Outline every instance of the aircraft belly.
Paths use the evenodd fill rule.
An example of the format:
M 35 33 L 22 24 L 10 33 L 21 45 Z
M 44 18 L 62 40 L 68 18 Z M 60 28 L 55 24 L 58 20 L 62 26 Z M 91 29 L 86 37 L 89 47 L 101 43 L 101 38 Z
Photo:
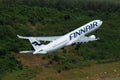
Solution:
M 57 50 L 63 47 L 67 44 L 68 41 L 66 40 L 59 43 L 55 43 L 54 45 L 48 45 L 51 47 L 46 47 L 46 51 L 48 52 L 52 52 Z

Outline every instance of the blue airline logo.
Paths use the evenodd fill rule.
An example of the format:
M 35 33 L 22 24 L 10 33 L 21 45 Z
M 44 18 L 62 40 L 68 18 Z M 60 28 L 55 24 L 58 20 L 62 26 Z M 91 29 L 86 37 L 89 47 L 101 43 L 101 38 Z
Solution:
M 40 46 L 42 44 L 37 42 L 37 41 L 35 41 L 31 43 L 34 44 L 36 46 Z
M 87 25 L 81 29 L 79 29 L 79 30 L 74 32 L 69 35 L 70 40 L 73 40 L 71 39 L 75 38 L 80 35 L 88 31 L 97 26 L 98 26 L 98 23 L 96 22 L 94 22 L 92 23 L 88 25 Z

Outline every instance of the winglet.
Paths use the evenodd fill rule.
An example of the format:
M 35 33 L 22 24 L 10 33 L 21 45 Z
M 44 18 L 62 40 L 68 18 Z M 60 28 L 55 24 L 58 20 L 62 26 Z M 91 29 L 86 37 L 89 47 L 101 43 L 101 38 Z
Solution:
M 18 38 L 22 38 L 22 36 L 18 35 L 17 36 Z
M 25 39 L 29 39 L 29 37 L 25 37 L 18 35 L 17 36 L 18 38 Z

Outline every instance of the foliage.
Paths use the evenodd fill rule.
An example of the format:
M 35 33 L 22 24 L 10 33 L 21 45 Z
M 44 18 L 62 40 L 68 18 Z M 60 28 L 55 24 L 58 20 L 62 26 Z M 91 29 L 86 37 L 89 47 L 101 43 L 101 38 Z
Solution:
M 41 35 L 42 36 L 57 35 L 61 35 L 65 34 L 70 31 L 76 28 L 81 25 L 82 25 L 91 20 L 98 19 L 98 18 L 102 20 L 104 22 L 98 33 L 94 33 L 101 38 L 99 41 L 91 43 L 88 43 L 87 46 L 85 45 L 82 47 L 80 49 L 78 54 L 84 56 L 87 60 L 87 58 L 90 59 L 107 58 L 112 57 L 114 58 L 119 57 L 119 46 L 120 46 L 118 37 L 120 36 L 119 27 L 119 12 L 110 13 L 106 12 L 99 12 L 79 10 L 72 10 L 68 9 L 60 11 L 56 10 L 58 9 L 44 8 L 36 7 L 20 6 L 16 6 L 6 7 L 5 6 L 0 8 L 1 9 L 0 16 L 0 38 L 1 36 L 0 54 L 4 54 L 4 52 L 8 51 L 13 52 L 17 52 L 20 50 L 26 49 L 30 49 L 31 48 L 30 44 L 29 44 L 23 40 L 18 39 L 16 35 L 18 34 L 28 36 L 37 36 Z M 106 51 L 108 52 L 103 52 L 103 50 Z M 14 44 L 13 45 L 14 42 L 18 42 Z M 102 56 L 103 54 L 104 56 L 104 57 Z M 25 46 L 27 47 L 22 47 Z M 113 49 L 114 47 L 114 51 Z
M 4 4 L 8 6 L 18 5 L 22 5 L 35 6 L 45 7 L 56 8 L 59 10 L 66 9 L 66 8 L 69 9 L 67 8 L 72 9 L 79 9 L 90 10 L 105 11 L 111 12 L 120 11 L 120 4 L 119 6 L 120 2 L 117 0 L 66 0 L 68 1 L 62 0 L 33 0 L 35 1 L 31 0 L 27 1 L 29 0 L 0 0 L 0 4 L 2 5 Z
M 4 74 L 12 72 L 14 70 L 18 70 L 22 69 L 22 65 L 21 67 L 20 62 L 17 61 L 12 55 L 8 54 L 5 55 L 1 57 L 0 58 L 0 75 L 1 73 L 0 78 L 4 75 Z
M 16 52 L 17 52 L 21 50 L 27 50 L 31 49 L 31 46 L 28 41 L 18 39 L 16 35 L 19 34 L 19 35 L 28 36 L 40 36 L 63 35 L 86 23 L 95 19 L 100 19 L 103 21 L 103 25 L 99 28 L 97 33 L 94 32 L 92 33 L 101 38 L 99 41 L 91 42 L 90 42 L 86 44 L 82 44 L 79 50 L 77 51 L 73 50 L 74 47 L 72 47 L 72 51 L 70 47 L 66 50 L 63 52 L 59 51 L 54 54 L 50 55 L 46 55 L 51 58 L 51 61 L 56 61 L 62 70 L 67 70 L 78 67 L 79 66 L 89 66 L 88 62 L 86 61 L 93 60 L 98 60 L 98 63 L 102 61 L 99 60 L 108 60 L 110 59 L 115 61 L 120 59 L 120 53 L 119 49 L 120 45 L 120 26 L 119 28 L 120 22 L 120 13 L 119 15 L 120 7 L 119 2 L 115 2 L 114 0 L 107 1 L 101 0 L 100 1 L 96 0 L 92 1 L 93 0 L 86 0 L 86 2 L 85 2 L 81 0 L 71 0 L 67 1 L 61 0 L 28 0 L 0 0 L 0 5 L 1 3 L 0 10 L 0 44 L 1 42 L 0 49 L 0 56 L 4 56 L 5 57 L 0 57 L 0 74 L 4 74 L 3 73 L 8 71 L 10 72 L 14 70 L 20 69 L 20 63 L 18 62 L 12 57 L 7 53 Z M 8 68 L 8 66 L 12 66 L 12 68 Z M 82 61 L 84 61 L 85 59 L 86 63 Z

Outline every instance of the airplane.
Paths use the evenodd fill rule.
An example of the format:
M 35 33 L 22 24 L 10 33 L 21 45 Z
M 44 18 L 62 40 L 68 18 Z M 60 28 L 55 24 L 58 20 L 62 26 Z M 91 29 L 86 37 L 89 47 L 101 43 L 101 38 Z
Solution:
M 25 53 L 40 54 L 44 54 L 55 51 L 59 49 L 66 47 L 64 46 L 69 46 L 74 44 L 78 44 L 79 45 L 81 43 L 86 43 L 90 41 L 94 41 L 99 39 L 98 37 L 97 39 L 95 35 L 87 36 L 86 35 L 94 31 L 100 27 L 102 25 L 103 21 L 99 20 L 94 20 L 90 22 L 70 32 L 62 36 L 56 36 L 40 37 L 25 37 L 18 35 L 17 34 L 18 38 L 24 39 L 28 39 L 33 47 L 34 49 L 35 50 L 21 51 L 19 52 L 21 53 Z M 45 45 L 46 44 L 43 44 L 39 41 L 49 41 L 49 43 Z

